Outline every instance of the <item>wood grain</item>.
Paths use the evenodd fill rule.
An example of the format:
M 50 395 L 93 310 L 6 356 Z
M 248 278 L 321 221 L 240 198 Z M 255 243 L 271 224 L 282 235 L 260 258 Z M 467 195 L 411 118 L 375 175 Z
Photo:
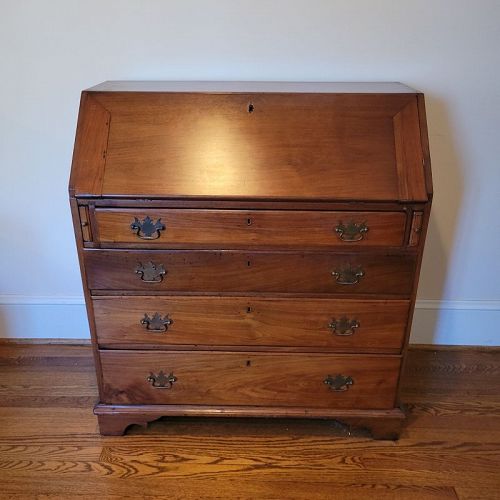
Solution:
M 142 210 L 153 208 L 217 209 L 252 210 L 278 210 L 303 211 L 307 210 L 330 211 L 359 211 L 363 212 L 372 211 L 379 211 L 396 212 L 413 208 L 422 210 L 426 203 L 419 202 L 403 204 L 397 201 L 379 201 L 373 202 L 361 201 L 355 202 L 347 200 L 340 201 L 319 199 L 315 200 L 283 200 L 254 198 L 248 199 L 223 198 L 219 199 L 195 198 L 188 197 L 163 199 L 159 198 L 79 198 L 78 203 L 84 205 L 92 204 L 100 208 L 113 208 L 117 209 L 128 208 L 134 208 Z
M 165 498 L 250 499 L 431 499 L 452 498 L 490 500 L 498 499 L 500 458 L 500 394 L 497 387 L 500 370 L 500 352 L 465 350 L 410 350 L 402 384 L 402 395 L 408 403 L 409 421 L 399 441 L 374 441 L 360 430 L 347 439 L 345 428 L 329 420 L 169 418 L 150 424 L 146 430 L 134 426 L 127 437 L 100 437 L 92 410 L 97 391 L 90 346 L 17 346 L 1 344 L 0 349 L 0 489 L 2 498 L 25 499 Z M 33 383 L 43 371 L 52 374 L 52 382 L 57 381 L 59 394 L 51 394 L 51 384 L 44 386 L 44 400 L 34 397 Z
M 426 115 L 425 98 L 422 93 L 417 93 L 417 102 L 421 141 L 423 157 L 423 162 L 425 181 L 426 189 L 429 201 L 431 201 L 433 197 L 433 188 L 431 164 L 430 151 L 428 133 L 428 128 Z
M 106 404 L 177 404 L 275 406 L 321 408 L 389 409 L 395 406 L 395 392 L 399 374 L 400 358 L 396 356 L 371 356 L 275 353 L 183 351 L 170 352 L 101 350 L 100 354 L 104 381 L 104 390 L 101 401 Z M 334 392 L 324 381 L 329 374 L 334 377 L 339 374 L 351 377 L 354 381 L 346 391 Z M 155 387 L 147 380 L 150 374 L 158 375 L 161 370 L 166 374 L 172 373 L 177 379 L 169 390 Z
M 265 246 L 298 247 L 337 247 L 352 248 L 367 246 L 402 246 L 405 229 L 406 216 L 405 212 L 367 212 L 283 211 L 271 210 L 267 211 L 163 209 L 130 210 L 124 209 L 96 209 L 95 214 L 101 247 L 107 247 L 123 244 L 127 246 L 169 248 L 189 248 L 195 246 L 207 248 L 224 248 Z M 155 223 L 159 218 L 166 229 L 159 232 L 159 238 L 151 240 L 142 239 L 130 228 L 136 217 L 142 222 L 148 215 Z M 368 229 L 366 233 L 362 233 L 360 241 L 345 241 L 335 229 L 341 224 L 347 225 L 352 222 L 359 225 L 364 224 Z
M 403 423 L 406 417 L 404 412 L 399 408 L 395 408 L 388 410 L 360 410 L 336 408 L 273 407 L 265 406 L 206 405 L 164 404 L 146 405 L 113 405 L 99 404 L 93 409 L 98 418 L 100 433 L 104 435 L 123 435 L 131 425 L 138 425 L 146 428 L 149 423 L 157 420 L 161 417 L 185 417 L 194 416 L 198 417 L 223 418 L 233 417 L 242 418 L 246 417 L 285 418 L 295 418 L 332 419 L 345 428 L 347 434 L 360 429 L 368 430 L 374 439 L 383 439 L 394 440 L 398 438 Z
M 392 294 L 408 296 L 412 289 L 414 273 L 415 259 L 410 255 L 363 255 L 305 252 L 300 253 L 243 251 L 154 251 L 98 250 L 85 249 L 83 253 L 89 289 L 116 291 L 124 290 L 156 292 L 161 291 L 173 293 L 186 292 L 209 292 L 217 294 L 226 292 L 274 292 L 336 294 Z M 136 272 L 137 266 L 150 263 L 163 266 L 166 273 L 161 281 L 153 283 L 144 282 Z M 331 272 L 359 267 L 364 273 L 358 284 L 348 285 L 339 284 Z
M 79 206 L 78 209 L 80 220 L 80 225 L 82 234 L 82 238 L 83 242 L 93 241 L 92 235 L 89 216 L 89 210 L 88 206 Z
M 399 199 L 403 201 L 413 200 L 418 201 L 425 201 L 428 197 L 425 184 L 426 182 L 422 167 L 424 163 L 424 158 L 422 149 L 417 101 L 413 100 L 398 113 L 393 117 L 394 125 L 395 144 L 396 152 L 396 164 L 398 173 Z
M 91 92 L 92 97 L 97 100 L 111 113 L 112 121 L 110 128 L 102 195 L 112 197 L 239 197 L 348 200 L 399 200 L 400 196 L 394 137 L 393 117 L 409 103 L 416 102 L 415 94 L 318 94 L 288 93 L 232 94 Z M 404 161 L 399 175 L 406 175 L 406 169 L 413 167 Z M 420 167 L 409 175 L 424 178 Z M 415 200 L 422 200 L 417 190 Z M 410 190 L 406 199 L 413 199 Z M 253 111 L 248 111 L 251 103 Z
M 169 391 L 180 406 L 198 404 L 193 414 L 209 414 L 215 407 L 235 416 L 238 405 L 249 408 L 248 415 L 272 416 L 305 414 L 321 416 L 318 392 L 312 382 L 327 359 L 356 372 L 355 389 L 346 391 L 344 413 L 348 426 L 369 427 L 376 438 L 397 437 L 404 414 L 398 409 L 394 389 L 399 383 L 399 354 L 405 354 L 430 206 L 428 151 L 423 128 L 425 119 L 422 96 L 404 86 L 391 84 L 284 84 L 281 92 L 276 84 L 237 84 L 186 84 L 182 90 L 175 82 L 160 92 L 162 84 L 108 84 L 83 93 L 70 189 L 72 209 L 84 285 L 101 401 L 136 401 L 140 414 L 100 406 L 99 421 L 104 432 L 119 433 L 138 416 L 141 424 L 157 417 L 162 406 L 140 406 L 149 401 L 143 390 L 144 378 L 127 365 L 143 370 L 151 360 L 172 362 L 183 371 L 181 388 L 189 373 L 196 374 L 188 391 Z M 154 349 L 141 350 L 142 343 L 122 344 L 98 344 L 101 332 L 95 320 L 94 305 L 100 297 L 137 299 L 148 295 L 158 300 L 170 297 L 209 299 L 345 299 L 409 301 L 409 309 L 394 318 L 398 331 L 372 330 L 375 336 L 364 347 L 304 344 L 290 345 L 306 328 L 280 328 L 287 311 L 270 311 L 243 329 L 249 345 L 202 344 L 208 330 L 189 329 L 195 344 L 149 344 Z M 340 223 L 364 223 L 369 227 L 359 242 L 341 242 L 337 230 Z M 165 218 L 157 239 L 137 239 L 141 232 L 139 217 Z M 413 212 L 422 213 L 422 238 L 412 247 L 408 245 Z M 262 337 L 279 345 L 257 344 L 266 321 L 277 331 Z M 83 242 L 80 216 L 82 212 L 92 227 Z M 162 403 L 167 391 L 156 392 L 154 403 Z M 221 340 L 230 338 L 229 328 L 222 328 Z M 263 368 L 261 385 L 254 364 Z M 285 387 L 282 404 L 276 386 Z M 151 369 L 146 381 L 151 382 L 157 377 Z M 200 320 L 211 318 L 206 306 Z M 228 371 L 226 386 L 218 380 Z M 104 374 L 100 362 L 110 360 Z M 120 314 L 109 315 L 121 325 Z M 107 116 L 103 133 L 102 112 Z M 384 366 L 396 359 L 398 366 Z M 380 415 L 380 407 L 392 413 Z M 314 307 L 303 311 L 310 317 Z M 374 377 L 365 377 L 371 367 Z M 142 325 L 150 322 L 146 313 Z M 253 314 L 250 305 L 244 314 Z
M 423 212 L 414 212 L 409 236 L 409 243 L 408 241 L 409 246 L 418 246 L 420 238 L 422 232 L 423 218 Z
M 108 138 L 111 116 L 109 112 L 95 99 L 90 95 L 84 92 L 81 98 L 80 109 L 76 134 L 69 188 L 70 196 L 97 196 L 101 194 L 106 159 Z
M 134 348 L 137 344 L 170 348 L 175 345 L 190 345 L 196 348 L 213 346 L 264 346 L 301 347 L 309 350 L 316 347 L 322 350 L 369 352 L 400 352 L 407 321 L 409 302 L 401 300 L 386 301 L 319 299 L 264 299 L 256 297 L 170 297 L 95 297 L 93 302 L 98 341 L 101 346 Z M 146 313 L 151 318 L 157 312 L 163 318 L 168 317 L 171 322 L 166 331 L 161 332 L 150 331 L 141 321 Z M 334 330 L 329 326 L 334 318 L 339 321 L 343 318 L 356 321 L 358 325 L 349 336 L 342 329 Z

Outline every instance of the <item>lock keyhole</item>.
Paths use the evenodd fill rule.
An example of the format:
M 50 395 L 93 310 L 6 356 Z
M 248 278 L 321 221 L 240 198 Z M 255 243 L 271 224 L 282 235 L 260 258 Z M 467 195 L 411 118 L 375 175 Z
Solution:
M 255 109 L 253 104 L 251 102 L 248 106 L 248 113 L 252 113 L 254 110 Z

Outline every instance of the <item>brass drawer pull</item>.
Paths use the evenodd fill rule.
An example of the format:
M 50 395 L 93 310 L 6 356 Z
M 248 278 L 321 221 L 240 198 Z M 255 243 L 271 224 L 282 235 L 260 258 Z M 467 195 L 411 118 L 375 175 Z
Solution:
M 347 242 L 355 242 L 363 240 L 364 236 L 368 231 L 368 227 L 365 222 L 360 223 L 356 223 L 352 221 L 345 224 L 341 222 L 335 227 L 335 231 L 338 235 L 340 240 Z
M 154 388 L 161 389 L 172 389 L 173 383 L 177 381 L 177 379 L 171 371 L 167 376 L 162 369 L 157 376 L 152 371 L 148 377 L 147 376 L 147 380 Z
M 347 317 L 343 317 L 338 320 L 337 321 L 334 317 L 328 327 L 332 329 L 332 333 L 338 336 L 350 336 L 354 334 L 356 329 L 359 328 L 360 324 L 356 319 L 348 319 Z
M 167 332 L 168 328 L 173 322 L 168 316 L 168 314 L 163 317 L 163 319 L 159 312 L 155 312 L 151 318 L 146 312 L 140 322 L 143 326 L 144 325 L 146 330 L 156 332 Z
M 156 264 L 150 261 L 145 264 L 139 263 L 134 272 L 139 275 L 142 281 L 149 283 L 157 283 L 162 281 L 164 276 L 167 272 L 162 264 Z
M 130 224 L 130 227 L 135 233 L 139 238 L 146 240 L 154 240 L 159 238 L 162 230 L 165 230 L 165 226 L 159 218 L 155 223 L 149 216 L 147 216 L 141 221 L 136 217 L 134 217 L 134 221 Z
M 362 278 L 365 274 L 361 267 L 352 268 L 351 266 L 336 270 L 331 273 L 337 283 L 343 285 L 351 285 L 358 284 Z
M 339 374 L 333 376 L 329 375 L 323 380 L 324 384 L 328 385 L 330 389 L 336 392 L 343 392 L 348 390 L 349 386 L 353 385 L 354 381 L 353 381 L 352 377 Z

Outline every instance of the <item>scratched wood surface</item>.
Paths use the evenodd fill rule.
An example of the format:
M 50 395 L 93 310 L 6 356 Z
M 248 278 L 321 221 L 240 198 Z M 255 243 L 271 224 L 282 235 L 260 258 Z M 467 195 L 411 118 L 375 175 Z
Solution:
M 344 428 L 331 421 L 236 419 L 166 419 L 153 423 L 145 430 L 134 427 L 123 437 L 101 437 L 92 410 L 97 393 L 90 347 L 69 345 L 14 345 L 0 343 L 0 499 L 7 499 L 185 498 L 276 499 L 438 499 L 442 498 L 481 499 L 500 499 L 500 350 L 410 350 L 403 380 L 403 397 L 411 415 L 399 442 L 371 440 L 362 432 L 346 438 Z

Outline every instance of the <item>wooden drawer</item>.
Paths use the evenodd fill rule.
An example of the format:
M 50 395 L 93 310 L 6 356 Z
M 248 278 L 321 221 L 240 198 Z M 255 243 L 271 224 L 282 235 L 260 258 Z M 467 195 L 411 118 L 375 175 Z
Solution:
M 345 294 L 369 293 L 409 295 L 412 289 L 415 261 L 413 256 L 390 255 L 314 253 L 221 251 L 151 251 L 97 250 L 85 249 L 84 256 L 89 288 L 95 290 L 120 290 L 177 293 L 181 292 L 200 293 L 259 292 L 320 294 L 324 293 Z
M 404 300 L 383 301 L 377 300 L 294 299 L 243 297 L 136 297 L 96 297 L 93 301 L 98 342 L 101 346 L 118 347 L 132 347 L 135 343 L 147 346 L 197 345 L 202 346 L 274 346 L 330 349 L 340 351 L 398 352 L 402 346 L 408 314 L 409 302 Z
M 98 238 L 102 247 L 117 246 L 170 248 L 205 247 L 226 248 L 246 246 L 320 246 L 325 247 L 338 246 L 345 247 L 368 246 L 402 246 L 404 237 L 406 218 L 405 212 L 344 212 L 330 211 L 214 210 L 178 209 L 95 209 L 95 218 Z
M 204 352 L 100 351 L 103 376 L 103 387 L 102 402 L 109 404 L 189 404 L 222 405 L 303 406 L 315 408 L 340 408 L 377 409 L 392 408 L 395 403 L 396 388 L 400 364 L 400 356 L 369 356 L 310 354 L 295 354 L 238 352 Z

